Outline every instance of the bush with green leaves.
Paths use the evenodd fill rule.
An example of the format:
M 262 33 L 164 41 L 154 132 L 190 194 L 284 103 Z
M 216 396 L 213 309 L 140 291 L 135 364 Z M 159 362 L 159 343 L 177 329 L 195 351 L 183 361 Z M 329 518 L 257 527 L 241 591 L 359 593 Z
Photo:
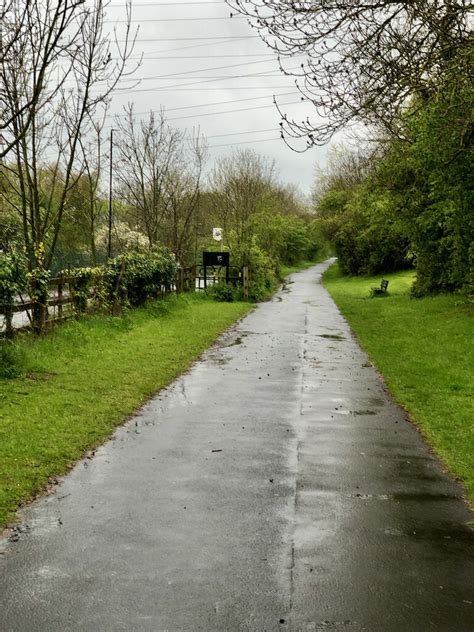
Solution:
M 73 288 L 73 294 L 74 306 L 77 312 L 86 312 L 91 298 L 96 304 L 101 302 L 104 296 L 103 292 L 101 292 L 102 280 L 104 270 L 104 266 L 75 268 L 71 271 L 74 279 Z M 67 278 L 71 272 L 65 271 L 58 275 L 63 276 Z
M 471 294 L 474 289 L 474 267 L 473 254 L 474 232 L 474 190 L 472 134 L 473 125 L 472 110 L 466 105 L 468 92 L 473 97 L 472 86 L 457 86 L 457 90 L 443 91 L 409 121 L 407 125 L 413 142 L 408 145 L 394 144 L 387 168 L 396 166 L 397 180 L 396 184 L 404 188 L 403 216 L 409 231 L 412 246 L 416 259 L 417 276 L 412 293 L 417 296 L 444 291 L 461 290 Z
M 331 210 L 330 214 L 323 216 L 319 223 L 321 229 L 333 243 L 341 270 L 344 274 L 355 275 L 375 274 L 394 271 L 412 266 L 410 243 L 406 228 L 401 219 L 396 199 L 388 192 L 379 188 L 369 177 L 365 182 L 358 186 L 350 193 L 344 191 L 338 196 L 335 191 L 330 191 L 321 201 L 323 205 L 328 201 Z
M 233 302 L 239 299 L 239 295 L 241 294 L 241 288 L 236 288 L 230 284 L 223 281 L 218 282 L 207 287 L 206 292 L 207 295 L 214 300 L 221 302 Z
M 318 250 L 315 241 L 315 232 L 308 230 L 309 221 L 301 216 L 274 212 L 270 209 L 266 209 L 256 216 L 254 224 L 254 234 L 256 235 L 259 247 L 265 251 L 270 257 L 280 264 L 291 265 L 299 261 L 307 259 Z
M 411 295 L 420 296 L 441 292 L 461 291 L 472 294 L 474 287 L 474 179 L 472 165 L 473 150 L 472 69 L 473 54 L 472 49 L 454 51 L 451 67 L 442 75 L 436 78 L 436 89 L 428 100 L 425 95 L 414 96 L 397 122 L 398 134 L 386 137 L 369 163 L 371 169 L 355 182 L 349 179 L 342 163 L 337 177 L 325 179 L 331 183 L 318 203 L 319 220 L 326 235 L 334 244 L 341 268 L 347 274 L 390 272 L 414 264 L 417 272 Z
M 21 292 L 25 291 L 27 287 L 27 259 L 25 253 L 19 249 L 12 249 L 6 252 L 0 252 L 0 306 L 5 307 L 10 306 L 14 301 L 16 296 Z
M 248 296 L 249 300 L 256 302 L 264 300 L 278 285 L 277 262 L 270 255 L 257 245 L 255 238 L 248 251 L 248 261 L 250 278 Z
M 128 304 L 132 306 L 137 306 L 149 299 L 157 297 L 162 291 L 170 289 L 174 282 L 177 270 L 177 265 L 174 255 L 167 249 L 163 247 L 156 247 L 146 253 L 129 252 L 119 256 L 111 260 L 104 266 L 103 283 L 111 302 L 116 305 Z

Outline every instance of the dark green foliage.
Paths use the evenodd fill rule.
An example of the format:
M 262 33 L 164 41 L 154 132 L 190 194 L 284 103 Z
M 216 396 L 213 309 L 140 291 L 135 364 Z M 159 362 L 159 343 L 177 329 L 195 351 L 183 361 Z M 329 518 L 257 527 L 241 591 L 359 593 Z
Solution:
M 472 146 L 472 124 L 470 111 L 466 104 L 466 96 L 455 92 L 447 95 L 440 95 L 411 122 L 414 143 L 402 153 L 414 185 L 412 195 L 407 194 L 404 215 L 410 230 L 410 235 L 416 257 L 417 277 L 413 289 L 414 296 L 443 291 L 464 290 L 471 293 L 474 287 L 473 271 L 474 207 Z
M 378 166 L 376 178 L 380 186 L 384 186 L 398 203 L 400 218 L 409 239 L 417 272 L 412 294 L 418 296 L 440 292 L 461 290 L 472 292 L 473 285 L 474 201 L 472 167 L 472 142 L 466 98 L 455 92 L 439 96 L 406 120 L 406 127 L 411 143 L 392 141 L 385 156 Z
M 206 290 L 207 295 L 217 301 L 222 302 L 233 302 L 239 299 L 236 299 L 236 294 L 240 293 L 240 289 L 235 289 L 232 285 L 228 284 L 224 281 L 221 281 L 217 283 L 209 286 Z
M 278 281 L 278 261 L 270 255 L 268 251 L 264 249 L 260 246 L 258 236 L 254 235 L 250 242 L 246 242 L 242 247 L 244 252 L 241 252 L 237 249 L 232 253 L 238 261 L 245 261 L 250 270 L 249 290 L 248 297 L 250 301 L 257 302 L 264 300 L 277 287 Z
M 27 261 L 26 256 L 21 250 L 13 249 L 7 252 L 0 252 L 0 306 L 10 306 L 15 296 L 26 289 L 27 285 Z
M 387 138 L 372 165 L 372 169 L 363 179 L 349 187 L 340 188 L 343 177 L 333 180 L 340 186 L 330 186 L 319 201 L 320 223 L 327 237 L 333 241 L 342 272 L 355 275 L 395 271 L 414 264 L 417 274 L 412 290 L 412 296 L 455 291 L 472 292 L 474 287 L 474 208 L 472 150 L 472 82 L 457 71 L 471 55 L 459 53 L 461 60 L 453 74 L 440 78 L 437 92 L 428 99 L 413 98 L 410 111 L 400 117 L 399 124 L 402 138 Z
M 381 225 L 369 224 L 366 218 L 359 219 L 352 217 L 339 230 L 334 241 L 336 253 L 339 259 L 342 271 L 346 274 L 361 275 L 395 271 L 409 267 L 410 263 L 409 254 L 409 242 L 405 233 L 399 230 L 390 222 Z
M 317 205 L 322 229 L 335 246 L 341 269 L 346 274 L 370 274 L 393 271 L 414 264 L 417 274 L 412 290 L 413 296 L 456 291 L 472 293 L 474 285 L 474 209 L 472 143 L 474 124 L 473 117 L 472 48 L 460 48 L 452 52 L 443 69 L 433 80 L 432 88 L 425 94 L 412 94 L 410 105 L 396 119 L 396 132 L 382 139 L 375 154 L 362 159 L 358 154 L 340 155 L 336 168 L 322 176 L 323 190 Z
M 356 189 L 350 197 L 346 191 L 339 196 L 332 191 L 322 199 L 323 204 L 330 198 L 332 213 L 336 208 L 335 203 L 342 204 L 336 213 L 323 218 L 320 225 L 334 245 L 340 267 L 344 274 L 357 275 L 376 274 L 410 267 L 410 246 L 406 229 L 398 216 L 395 201 L 382 191 L 372 189 L 373 183 L 368 181 Z
M 161 292 L 169 290 L 174 281 L 177 269 L 175 258 L 167 248 L 156 248 L 147 253 L 128 253 L 121 255 L 110 261 L 104 266 L 103 282 L 105 291 L 112 303 L 129 304 L 134 307 L 142 304 L 148 299 L 157 297 Z
M 99 268 L 80 268 L 73 271 L 75 281 L 74 284 L 74 304 L 77 312 L 85 312 L 88 306 L 88 302 L 90 295 L 91 288 L 95 285 L 97 285 L 102 275 L 102 270 Z

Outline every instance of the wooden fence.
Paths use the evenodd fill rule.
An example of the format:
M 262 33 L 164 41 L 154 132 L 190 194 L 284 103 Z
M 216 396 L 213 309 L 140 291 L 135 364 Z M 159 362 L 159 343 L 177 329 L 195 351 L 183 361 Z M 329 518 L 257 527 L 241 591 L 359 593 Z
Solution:
M 76 314 L 78 309 L 75 287 L 77 280 L 73 275 L 67 276 L 53 277 L 48 280 L 48 297 L 45 304 L 20 296 L 18 301 L 8 306 L 0 307 L 0 315 L 3 315 L 4 321 L 4 334 L 9 338 L 13 337 L 15 331 L 32 328 L 35 320 L 35 312 L 39 310 L 44 311 L 44 325 L 48 326 L 54 323 L 59 322 Z M 17 323 L 14 323 L 15 314 L 21 314 L 24 318 L 17 319 Z
M 76 293 L 76 286 L 78 279 L 72 274 L 67 276 L 59 276 L 48 279 L 48 297 L 45 304 L 41 304 L 35 301 L 20 296 L 18 301 L 10 305 L 0 307 L 0 317 L 3 316 L 4 326 L 0 334 L 12 339 L 16 331 L 35 328 L 39 331 L 54 324 L 77 315 L 84 311 L 82 295 L 80 301 Z M 203 267 L 197 265 L 179 269 L 174 284 L 162 287 L 161 295 L 171 292 L 181 293 L 188 291 L 196 291 L 220 280 L 213 270 L 209 270 L 207 278 L 203 277 Z M 249 269 L 245 267 L 230 278 L 233 285 L 241 285 L 244 289 L 244 297 L 248 298 Z M 90 299 L 92 301 L 97 290 L 93 287 L 90 291 Z M 43 314 L 38 318 L 38 311 Z

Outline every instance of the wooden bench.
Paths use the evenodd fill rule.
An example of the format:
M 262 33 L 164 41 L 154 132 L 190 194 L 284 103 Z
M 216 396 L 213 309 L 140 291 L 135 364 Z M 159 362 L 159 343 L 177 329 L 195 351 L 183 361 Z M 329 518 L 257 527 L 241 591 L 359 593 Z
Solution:
M 371 296 L 378 296 L 386 294 L 389 281 L 384 279 L 382 279 L 380 286 L 380 287 L 371 288 Z

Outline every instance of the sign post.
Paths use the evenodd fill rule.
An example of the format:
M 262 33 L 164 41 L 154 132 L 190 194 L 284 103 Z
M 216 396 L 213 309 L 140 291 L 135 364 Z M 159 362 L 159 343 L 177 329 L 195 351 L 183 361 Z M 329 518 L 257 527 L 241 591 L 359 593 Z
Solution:
M 204 288 L 207 288 L 207 268 L 213 266 L 226 267 L 226 282 L 229 283 L 230 271 L 230 252 L 208 252 L 204 251 L 203 254 L 204 280 Z

